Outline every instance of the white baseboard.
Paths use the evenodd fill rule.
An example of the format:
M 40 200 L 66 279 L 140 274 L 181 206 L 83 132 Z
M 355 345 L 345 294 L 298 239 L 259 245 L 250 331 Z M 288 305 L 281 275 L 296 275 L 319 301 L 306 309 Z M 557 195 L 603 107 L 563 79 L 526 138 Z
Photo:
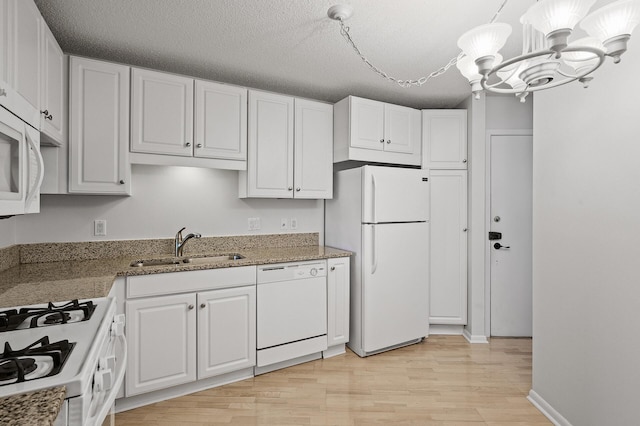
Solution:
M 527 398 L 530 402 L 556 426 L 572 426 L 570 422 L 565 418 L 548 403 L 537 393 L 531 389 Z
M 486 336 L 482 335 L 473 335 L 467 330 L 469 329 L 463 329 L 463 330 L 462 334 L 469 343 L 474 344 L 488 344 L 489 342 Z
M 464 327 L 463 325 L 454 325 L 434 324 L 430 324 L 429 329 L 429 335 L 462 335 Z

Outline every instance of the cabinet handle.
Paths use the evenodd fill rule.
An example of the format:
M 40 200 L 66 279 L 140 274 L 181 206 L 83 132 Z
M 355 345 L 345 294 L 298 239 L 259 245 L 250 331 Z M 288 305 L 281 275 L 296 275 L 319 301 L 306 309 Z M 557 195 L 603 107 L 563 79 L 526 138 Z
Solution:
M 290 186 L 289 188 L 288 186 L 288 191 L 292 191 L 293 189 L 294 188 Z
M 468 230 L 468 228 L 463 228 L 462 230 L 463 232 L 467 232 Z
M 463 159 L 462 161 L 463 163 L 467 163 L 467 159 Z
M 201 144 L 197 144 L 196 147 L 198 148 L 202 148 L 203 145 Z
M 386 140 L 382 139 L 381 138 L 380 143 L 384 143 L 385 141 Z
M 122 178 L 119 182 L 119 184 L 125 184 L 125 182 Z
M 206 305 L 205 303 L 201 303 L 200 307 L 203 309 L 207 306 Z
M 329 269 L 332 271 L 336 270 L 335 269 L 335 266 L 333 266 Z
M 189 142 L 188 142 L 184 145 L 187 147 L 191 147 L 191 143 Z
M 298 186 L 296 189 L 297 192 L 300 192 L 301 190 L 300 186 L 299 188 Z
M 391 140 L 387 140 L 387 144 L 390 144 L 391 142 Z
M 41 114 L 43 114 L 45 119 L 52 120 L 53 116 L 50 114 L 49 114 L 48 110 L 43 110 L 45 111 L 41 111 Z
M 194 305 L 193 304 L 189 304 L 188 307 L 189 310 L 193 310 L 194 309 Z

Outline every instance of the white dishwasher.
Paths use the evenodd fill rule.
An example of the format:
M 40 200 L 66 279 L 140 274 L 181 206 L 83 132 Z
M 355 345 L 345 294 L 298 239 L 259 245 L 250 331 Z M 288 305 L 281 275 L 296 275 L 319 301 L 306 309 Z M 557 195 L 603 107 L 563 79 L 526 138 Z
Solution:
M 318 261 L 276 264 L 260 266 L 257 270 L 257 361 L 256 374 L 261 374 L 265 372 L 314 359 L 320 358 L 322 351 L 327 349 L 327 302 L 326 279 L 326 260 Z

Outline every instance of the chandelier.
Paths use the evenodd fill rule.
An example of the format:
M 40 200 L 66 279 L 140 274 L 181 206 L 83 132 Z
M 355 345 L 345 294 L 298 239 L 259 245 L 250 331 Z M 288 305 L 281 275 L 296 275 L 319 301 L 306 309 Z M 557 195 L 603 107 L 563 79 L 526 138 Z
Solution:
M 591 74 L 602 65 L 607 56 L 611 57 L 614 63 L 620 63 L 620 57 L 626 50 L 632 31 L 640 21 L 640 0 L 618 0 L 588 14 L 596 0 L 539 0 L 520 18 L 523 34 L 522 54 L 505 61 L 498 52 L 505 44 L 512 31 L 510 24 L 496 22 L 508 0 L 505 0 L 489 23 L 473 28 L 462 35 L 457 43 L 462 52 L 444 66 L 425 77 L 413 80 L 400 80 L 389 75 L 374 65 L 361 52 L 353 40 L 344 21 L 351 16 L 352 10 L 349 6 L 341 5 L 332 6 L 327 13 L 330 18 L 339 22 L 341 27 L 341 34 L 371 70 L 383 77 L 404 87 L 421 86 L 429 80 L 442 74 L 455 64 L 463 76 L 469 80 L 472 92 L 477 99 L 483 90 L 496 93 L 515 94 L 523 103 L 528 93 L 560 86 L 578 80 L 586 87 L 593 78 Z M 569 38 L 578 24 L 589 36 L 569 42 Z

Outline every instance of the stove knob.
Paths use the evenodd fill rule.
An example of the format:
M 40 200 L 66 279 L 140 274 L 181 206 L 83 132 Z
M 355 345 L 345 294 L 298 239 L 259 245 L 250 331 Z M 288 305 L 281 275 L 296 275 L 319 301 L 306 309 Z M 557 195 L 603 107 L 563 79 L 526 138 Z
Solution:
M 94 391 L 98 392 L 110 390 L 113 385 L 113 379 L 111 370 L 101 370 L 96 372 L 94 376 Z
M 99 363 L 99 370 L 103 370 L 107 369 L 113 371 L 115 371 L 116 361 L 116 356 L 114 355 L 108 355 L 110 356 L 101 357 Z
M 314 277 L 316 276 L 318 272 L 316 268 L 312 268 L 310 271 L 311 276 L 315 276 Z

